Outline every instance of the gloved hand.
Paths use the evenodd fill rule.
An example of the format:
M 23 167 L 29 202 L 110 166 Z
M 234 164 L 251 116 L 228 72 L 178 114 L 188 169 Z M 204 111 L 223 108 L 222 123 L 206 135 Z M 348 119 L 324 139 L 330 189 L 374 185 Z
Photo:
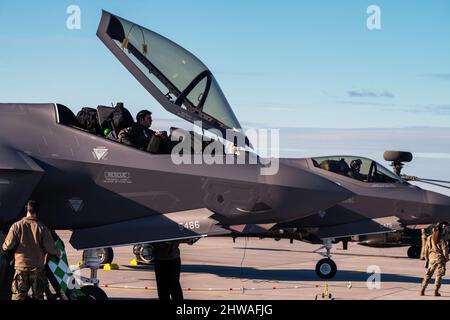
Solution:
M 57 250 L 57 254 L 56 255 L 52 255 L 53 257 L 57 257 L 59 259 L 63 258 L 62 257 L 62 252 L 58 247 Z

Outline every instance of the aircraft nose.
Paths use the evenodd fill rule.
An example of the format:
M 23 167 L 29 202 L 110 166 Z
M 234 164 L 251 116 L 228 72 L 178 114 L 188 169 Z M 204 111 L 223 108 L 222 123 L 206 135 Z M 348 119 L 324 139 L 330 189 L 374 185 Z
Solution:
M 441 222 L 445 221 L 450 222 L 450 197 L 436 192 L 430 191 L 426 191 L 425 197 L 427 205 L 430 207 L 432 216 L 437 222 Z

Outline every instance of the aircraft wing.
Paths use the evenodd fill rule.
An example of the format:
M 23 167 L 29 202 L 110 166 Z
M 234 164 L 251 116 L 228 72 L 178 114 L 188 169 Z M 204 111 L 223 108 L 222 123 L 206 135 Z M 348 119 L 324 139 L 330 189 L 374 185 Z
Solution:
M 217 225 L 217 221 L 211 218 L 212 212 L 206 208 L 200 209 L 156 215 L 102 226 L 74 230 L 70 242 L 74 248 L 79 250 L 105 247 L 120 246 L 143 243 L 191 239 L 196 238 L 215 235 L 225 235 L 231 232 Z
M 44 170 L 26 154 L 4 146 L 0 146 L 0 225 L 8 224 L 16 220 L 20 214 L 24 212 L 24 206 L 38 183 L 44 174 Z
M 318 233 L 319 239 L 346 237 L 360 235 L 365 235 L 372 234 L 393 232 L 398 231 L 404 229 L 399 222 L 398 218 L 394 216 L 390 217 L 386 217 L 377 219 L 367 219 L 356 222 L 328 227 L 321 227 Z

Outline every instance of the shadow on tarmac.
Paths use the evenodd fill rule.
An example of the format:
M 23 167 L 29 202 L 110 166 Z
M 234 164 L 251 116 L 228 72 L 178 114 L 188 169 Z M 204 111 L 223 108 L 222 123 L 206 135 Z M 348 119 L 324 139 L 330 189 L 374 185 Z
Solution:
M 231 278 L 237 278 L 257 280 L 278 281 L 326 281 L 330 282 L 349 281 L 358 281 L 365 282 L 371 274 L 365 272 L 338 270 L 335 277 L 332 279 L 320 279 L 315 272 L 315 270 L 282 270 L 270 269 L 260 270 L 255 268 L 212 265 L 182 265 L 182 272 L 191 273 L 207 273 L 216 275 L 220 277 Z M 381 281 L 386 282 L 416 283 L 419 284 L 422 282 L 422 276 L 418 277 L 381 273 Z M 450 284 L 450 280 L 443 279 L 443 284 Z
M 350 256 L 371 257 L 377 257 L 390 258 L 397 259 L 414 260 L 407 257 L 405 252 L 405 256 L 384 255 L 380 254 L 367 254 L 351 253 L 347 251 L 337 249 L 340 250 L 336 252 L 332 252 L 332 255 L 345 256 Z M 280 249 L 251 247 L 233 247 L 233 249 L 242 250 L 253 250 L 262 251 L 283 252 L 304 253 L 311 253 L 314 251 L 296 250 Z M 322 252 L 324 251 L 323 249 Z

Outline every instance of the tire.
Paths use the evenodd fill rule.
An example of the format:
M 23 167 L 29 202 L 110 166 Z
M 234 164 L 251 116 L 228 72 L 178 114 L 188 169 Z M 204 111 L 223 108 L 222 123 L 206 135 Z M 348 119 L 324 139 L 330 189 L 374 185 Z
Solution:
M 411 162 L 413 158 L 412 154 L 410 152 L 396 151 L 385 151 L 383 155 L 384 159 L 384 160 L 388 161 L 401 162 Z
M 152 264 L 154 261 L 153 246 L 150 244 L 143 244 L 141 245 L 135 245 L 133 249 L 133 251 L 135 255 L 137 261 L 144 264 Z
M 87 296 L 89 297 L 89 300 L 108 300 L 108 296 L 106 294 L 101 288 L 91 285 L 87 285 L 82 287 L 81 286 L 81 291 Z
M 112 248 L 110 247 L 105 247 L 107 248 L 102 248 L 102 252 L 101 259 L 100 263 L 101 265 L 108 264 L 112 263 L 114 258 L 114 253 Z
M 421 247 L 419 246 L 412 246 L 408 248 L 407 253 L 408 258 L 415 259 L 419 259 L 420 257 L 421 251 Z
M 332 259 L 326 258 L 324 258 L 319 261 L 316 265 L 315 271 L 318 276 L 323 279 L 332 279 L 335 275 L 337 271 L 337 267 L 335 263 Z

